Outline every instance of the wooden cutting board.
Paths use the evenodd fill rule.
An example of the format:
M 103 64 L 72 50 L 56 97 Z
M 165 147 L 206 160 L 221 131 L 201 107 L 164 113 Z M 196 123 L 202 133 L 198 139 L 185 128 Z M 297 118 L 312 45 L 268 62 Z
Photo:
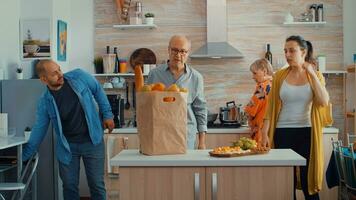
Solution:
M 140 48 L 138 49 L 137 49 L 132 53 L 130 57 L 130 62 L 129 60 L 131 67 L 135 68 L 134 67 L 137 65 L 150 64 L 156 64 L 156 62 L 157 62 L 155 53 L 151 50 L 147 48 Z
M 215 157 L 238 157 L 251 155 L 266 154 L 270 151 L 269 150 L 267 151 L 256 151 L 252 150 L 252 151 L 245 153 L 227 153 L 225 154 L 215 153 L 212 151 L 209 152 L 210 156 Z

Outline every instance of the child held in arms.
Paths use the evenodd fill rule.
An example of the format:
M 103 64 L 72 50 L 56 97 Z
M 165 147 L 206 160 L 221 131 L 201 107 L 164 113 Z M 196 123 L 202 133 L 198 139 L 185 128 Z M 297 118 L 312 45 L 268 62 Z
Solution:
M 251 130 L 251 135 L 252 139 L 256 140 L 258 144 L 260 143 L 262 138 L 261 131 L 263 124 L 263 120 L 265 113 L 267 107 L 268 95 L 271 89 L 272 83 L 272 79 L 273 71 L 272 67 L 270 63 L 267 59 L 263 58 L 264 59 L 259 59 L 254 62 L 250 66 L 250 70 L 252 73 L 252 78 L 256 81 L 256 86 L 255 91 L 249 102 L 244 109 L 248 117 L 248 123 Z

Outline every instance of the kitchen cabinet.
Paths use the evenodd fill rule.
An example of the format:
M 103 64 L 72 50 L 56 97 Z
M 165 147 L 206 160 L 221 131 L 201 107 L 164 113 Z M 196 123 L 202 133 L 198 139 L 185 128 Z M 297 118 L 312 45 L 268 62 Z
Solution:
M 121 185 L 120 200 L 139 200 L 143 199 L 148 200 L 168 200 L 166 199 L 175 200 L 194 200 L 205 199 L 205 167 L 140 167 L 128 168 L 124 167 L 120 169 L 120 181 Z
M 211 200 L 224 199 L 228 200 L 237 199 L 275 199 L 273 200 L 282 199 L 292 199 L 293 191 L 293 167 L 256 167 L 250 166 L 248 167 L 210 167 L 206 168 L 206 199 Z
M 293 189 L 293 167 L 142 167 L 128 168 L 124 167 L 120 169 L 120 176 L 121 190 L 126 192 L 120 192 L 120 199 L 127 200 L 134 200 L 138 199 L 155 200 L 166 199 L 179 200 L 183 199 L 188 200 L 192 200 L 243 199 L 270 199 L 279 200 L 292 199 Z
M 140 155 L 137 150 L 125 150 L 111 159 L 112 166 L 120 166 L 120 200 L 128 200 L 144 199 L 148 200 L 185 199 L 189 200 L 242 199 L 292 199 L 293 193 L 293 166 L 305 165 L 305 159 L 289 149 L 280 149 L 278 150 L 272 150 L 269 154 L 226 159 L 220 158 L 215 158 L 208 156 L 208 150 L 188 150 L 187 154 L 183 155 L 148 156 Z

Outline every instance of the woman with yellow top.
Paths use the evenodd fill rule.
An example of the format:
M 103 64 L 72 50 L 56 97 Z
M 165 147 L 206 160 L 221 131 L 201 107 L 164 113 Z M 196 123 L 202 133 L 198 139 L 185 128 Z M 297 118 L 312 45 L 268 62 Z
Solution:
M 250 67 L 250 71 L 252 72 L 252 78 L 256 81 L 256 86 L 255 91 L 249 102 L 244 109 L 247 114 L 248 118 L 248 123 L 252 133 L 251 138 L 257 141 L 258 145 L 261 141 L 262 137 L 261 130 L 263 126 L 263 121 L 265 113 L 267 106 L 267 101 L 269 93 L 271 89 L 272 81 L 273 70 L 271 64 L 267 59 L 263 58 L 264 59 L 259 59 L 252 63 Z
M 326 110 L 329 100 L 329 95 L 325 87 L 325 82 L 323 76 L 315 68 L 315 61 L 313 58 L 313 51 L 312 44 L 299 36 L 291 36 L 286 39 L 284 50 L 285 56 L 289 66 L 276 72 L 273 78 L 272 87 L 262 130 L 262 146 L 269 146 L 277 148 L 290 148 L 307 159 L 306 166 L 301 166 L 297 177 L 306 200 L 313 199 L 319 199 L 318 193 L 321 189 L 323 173 L 322 127 L 326 125 Z M 297 174 L 295 169 L 294 187 L 296 187 Z M 294 191 L 294 200 L 296 198 Z

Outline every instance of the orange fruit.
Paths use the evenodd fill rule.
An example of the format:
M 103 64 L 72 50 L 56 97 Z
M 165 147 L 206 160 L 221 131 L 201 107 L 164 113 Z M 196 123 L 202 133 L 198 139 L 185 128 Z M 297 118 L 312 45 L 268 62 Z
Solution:
M 180 91 L 179 87 L 175 84 L 173 84 L 169 86 L 166 90 L 170 92 L 179 92 Z
M 164 91 L 165 89 L 165 85 L 164 84 L 159 82 L 160 83 L 155 83 L 153 87 L 152 86 L 152 91 Z
M 179 91 L 182 92 L 187 93 L 188 91 L 188 89 L 186 88 L 179 88 Z
M 152 86 L 150 85 L 145 85 L 141 88 L 141 92 L 148 92 L 152 91 Z

